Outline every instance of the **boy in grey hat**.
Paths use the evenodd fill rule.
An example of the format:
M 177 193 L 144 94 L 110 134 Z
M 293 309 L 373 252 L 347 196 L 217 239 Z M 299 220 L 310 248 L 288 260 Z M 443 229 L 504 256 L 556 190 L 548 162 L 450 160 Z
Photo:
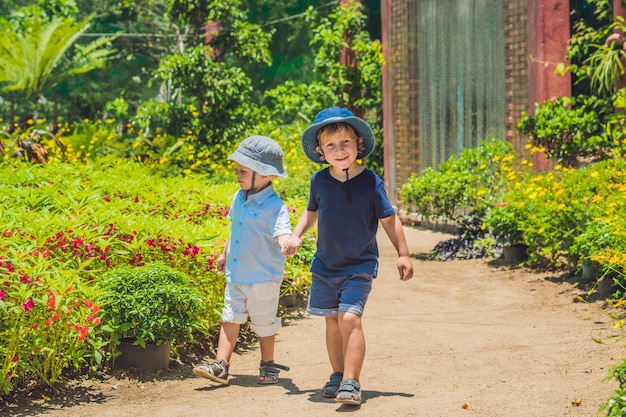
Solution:
M 304 233 L 317 222 L 318 228 L 317 249 L 311 264 L 312 280 L 307 310 L 310 314 L 326 317 L 326 347 L 333 372 L 322 390 L 322 395 L 343 404 L 360 405 L 362 401 L 359 378 L 365 355 L 365 340 L 361 319 L 378 267 L 377 229 L 379 221 L 398 253 L 397 267 L 402 281 L 413 277 L 413 268 L 401 222 L 387 197 L 384 185 L 379 176 L 357 162 L 369 155 L 374 147 L 374 135 L 370 126 L 347 109 L 339 107 L 331 107 L 318 113 L 314 121 L 302 134 L 301 143 L 306 156 L 314 162 L 331 164 L 330 166 L 315 173 L 311 179 L 308 205 L 297 224 L 288 242 L 289 247 L 300 248 Z
M 275 177 L 287 177 L 282 162 L 283 153 L 279 145 L 271 139 L 263 136 L 251 136 L 244 140 L 228 159 L 237 163 L 236 176 L 241 188 L 234 195 L 228 216 L 231 223 L 230 236 L 217 264 L 217 272 L 226 274 L 226 285 L 222 315 L 222 322 L 215 361 L 198 365 L 193 370 L 194 374 L 221 384 L 227 384 L 231 356 L 238 338 L 240 326 L 250 317 L 251 328 L 259 337 L 261 354 L 260 371 L 257 382 L 261 384 L 273 384 L 277 382 L 280 370 L 290 369 L 274 362 L 274 343 L 275 335 L 281 327 L 281 320 L 276 316 L 286 257 L 295 253 L 295 249 L 290 250 L 284 245 L 291 233 L 291 228 L 288 208 L 275 192 L 271 181 Z

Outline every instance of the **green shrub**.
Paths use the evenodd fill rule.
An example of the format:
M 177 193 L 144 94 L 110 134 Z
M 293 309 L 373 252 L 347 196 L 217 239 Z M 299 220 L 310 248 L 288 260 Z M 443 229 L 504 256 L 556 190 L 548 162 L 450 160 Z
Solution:
M 523 112 L 518 127 L 519 132 L 530 136 L 533 145 L 542 149 L 548 157 L 567 167 L 576 167 L 582 159 L 587 158 L 596 159 L 605 157 L 610 143 L 604 134 L 603 119 L 613 112 L 610 102 L 592 97 L 580 96 L 578 97 L 562 97 L 536 105 L 535 115 L 531 116 Z
M 147 343 L 159 344 L 166 341 L 181 342 L 191 340 L 195 331 L 200 329 L 200 320 L 203 300 L 201 294 L 184 274 L 167 266 L 153 263 L 138 267 L 128 267 L 120 268 L 106 274 L 99 281 L 98 285 L 102 292 L 98 301 L 102 309 L 103 328 L 110 328 L 114 333 L 116 341 L 123 338 L 130 339 L 143 346 Z
M 407 206 L 407 210 L 411 211 L 428 219 L 443 219 L 456 221 L 464 216 L 467 212 L 502 201 L 502 196 L 506 189 L 506 184 L 515 178 L 515 154 L 509 142 L 494 139 L 483 143 L 476 148 L 465 149 L 459 157 L 452 157 L 437 168 L 425 168 L 421 175 L 413 174 L 401 188 L 400 193 L 402 202 Z

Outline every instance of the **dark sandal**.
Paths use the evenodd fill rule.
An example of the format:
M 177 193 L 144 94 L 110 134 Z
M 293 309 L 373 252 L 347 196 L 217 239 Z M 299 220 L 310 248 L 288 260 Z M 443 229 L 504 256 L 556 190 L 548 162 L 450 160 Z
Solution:
M 259 375 L 257 382 L 259 384 L 274 384 L 278 382 L 278 376 L 281 370 L 288 371 L 291 369 L 288 366 L 277 364 L 272 361 L 266 362 L 262 361 L 260 362 Z
M 335 398 L 340 385 L 343 378 L 343 372 L 335 372 L 330 375 L 329 380 L 322 389 L 322 396 L 326 398 Z
M 336 402 L 349 405 L 360 405 L 362 401 L 360 385 L 357 381 L 350 379 L 342 381 L 339 387 L 335 401 Z

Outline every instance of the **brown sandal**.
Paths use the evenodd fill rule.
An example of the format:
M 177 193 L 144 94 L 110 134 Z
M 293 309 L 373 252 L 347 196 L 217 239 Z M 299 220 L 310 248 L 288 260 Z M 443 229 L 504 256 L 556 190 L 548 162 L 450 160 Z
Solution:
M 274 361 L 267 361 L 269 362 L 260 361 L 259 376 L 257 380 L 258 384 L 274 384 L 278 382 L 278 377 L 280 370 L 289 371 L 290 368 L 286 366 L 274 363 Z

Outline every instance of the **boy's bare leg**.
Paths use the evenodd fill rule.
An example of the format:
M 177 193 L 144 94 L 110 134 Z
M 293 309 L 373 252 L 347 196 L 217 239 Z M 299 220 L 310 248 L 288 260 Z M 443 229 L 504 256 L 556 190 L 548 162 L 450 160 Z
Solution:
M 240 326 L 239 324 L 235 323 L 224 322 L 221 327 L 216 356 L 216 360 L 223 360 L 227 362 L 225 363 L 230 363 L 231 356 L 237 342 Z
M 265 362 L 274 360 L 274 353 L 275 337 L 273 334 L 272 336 L 262 337 L 259 338 L 259 342 L 261 351 L 261 360 Z
M 343 356 L 344 360 L 343 379 L 352 379 L 358 382 L 360 377 L 360 373 L 363 365 L 366 347 L 365 338 L 363 330 L 361 317 L 352 313 L 346 312 L 340 312 L 338 318 L 338 323 L 343 340 L 343 347 L 344 351 Z
M 344 346 L 343 339 L 339 325 L 338 318 L 337 316 L 326 316 L 326 346 L 330 362 L 333 372 L 344 372 Z

